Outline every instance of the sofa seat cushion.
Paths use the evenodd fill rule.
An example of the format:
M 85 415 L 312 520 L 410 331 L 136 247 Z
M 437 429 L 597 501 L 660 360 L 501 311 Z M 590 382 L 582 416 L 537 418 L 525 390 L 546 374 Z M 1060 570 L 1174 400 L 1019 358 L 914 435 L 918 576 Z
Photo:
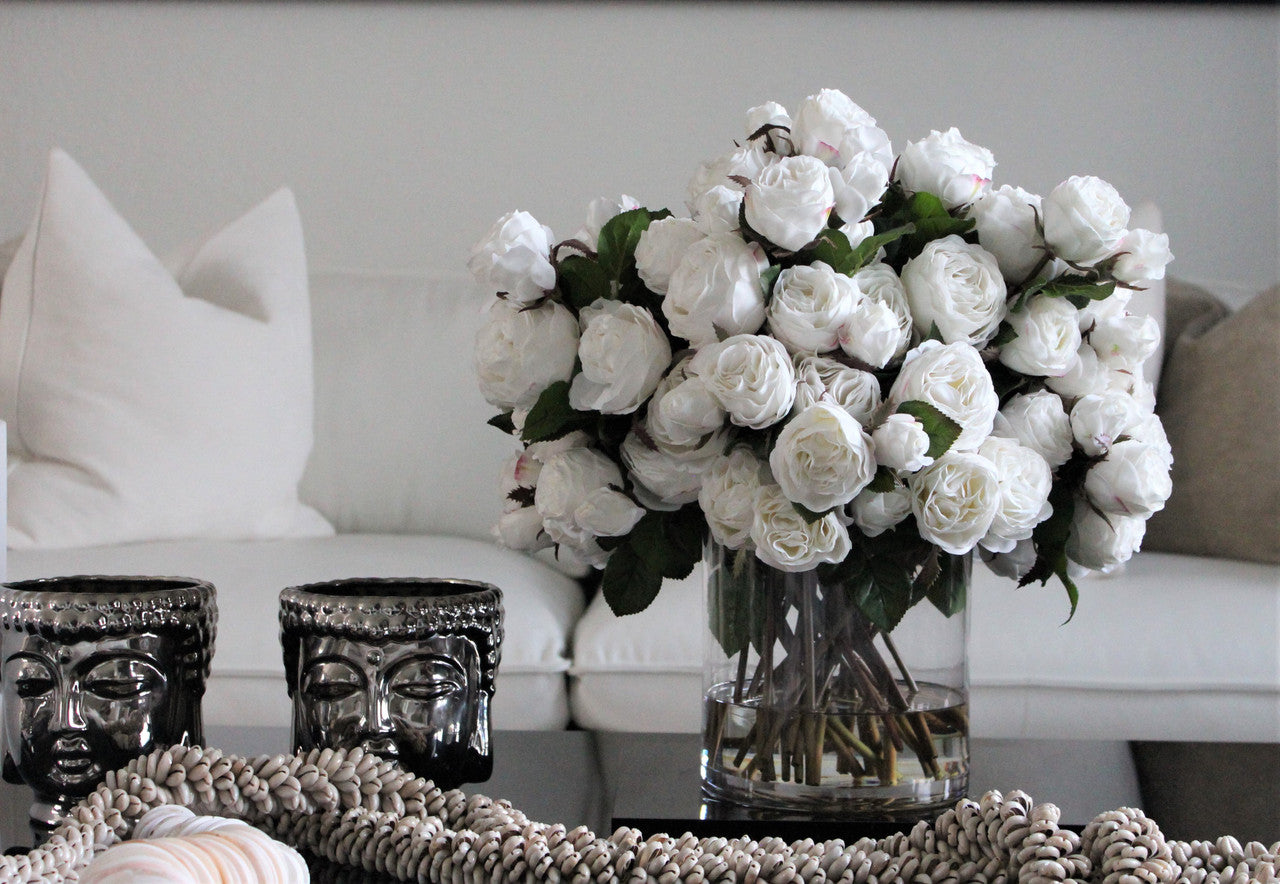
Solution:
M 278 596 L 283 587 L 349 577 L 453 577 L 488 581 L 503 590 L 505 634 L 493 710 L 496 729 L 555 729 L 564 727 L 569 718 L 565 675 L 571 629 L 584 609 L 580 585 L 551 568 L 525 556 L 481 541 L 439 536 L 341 534 L 328 538 L 252 542 L 178 541 L 68 549 L 64 550 L 10 550 L 8 580 L 84 574 L 177 575 L 209 580 L 216 588 L 219 613 L 215 653 L 203 709 L 205 724 L 289 725 L 290 720 L 278 628 Z
M 1073 738 L 1280 741 L 1280 568 L 1231 560 L 1142 552 L 1116 574 L 1082 579 L 1080 607 L 1069 624 L 1066 595 L 1056 584 L 1020 588 L 976 565 L 969 612 L 972 725 L 974 736 L 997 738 Z M 606 730 L 697 731 L 700 727 L 703 600 L 696 577 L 664 586 L 654 604 L 643 613 L 618 619 L 597 596 L 577 627 L 570 689 L 574 720 L 581 726 Z

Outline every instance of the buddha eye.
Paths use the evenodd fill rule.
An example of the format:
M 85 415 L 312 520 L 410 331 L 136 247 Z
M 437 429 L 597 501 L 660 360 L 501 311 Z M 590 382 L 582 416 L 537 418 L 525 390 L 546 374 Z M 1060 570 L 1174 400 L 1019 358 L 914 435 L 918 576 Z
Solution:
M 448 679 L 431 682 L 398 682 L 392 685 L 392 692 L 402 698 L 419 702 L 428 702 L 458 693 L 464 689 L 464 685 L 460 682 Z
M 51 669 L 40 661 L 28 658 L 12 658 L 5 667 L 4 680 L 12 684 L 17 697 L 23 699 L 35 698 L 50 693 L 56 687 L 56 679 Z
M 15 691 L 18 697 L 24 699 L 38 697 L 51 692 L 55 685 L 54 679 L 46 676 L 32 676 L 15 679 Z
M 392 672 L 389 681 L 389 689 L 392 694 L 402 699 L 417 702 L 429 702 L 464 692 L 466 688 L 466 681 L 461 671 L 453 661 L 443 657 L 430 656 L 411 658 L 405 661 Z
M 100 698 L 108 700 L 128 700 L 156 690 L 163 682 L 163 676 L 156 667 L 141 659 L 132 657 L 114 657 L 103 661 L 92 668 L 83 680 L 85 690 Z
M 327 702 L 341 700 L 363 691 L 364 687 L 364 679 L 360 672 L 352 665 L 342 660 L 330 658 L 312 662 L 303 673 L 302 689 L 307 696 L 316 701 Z

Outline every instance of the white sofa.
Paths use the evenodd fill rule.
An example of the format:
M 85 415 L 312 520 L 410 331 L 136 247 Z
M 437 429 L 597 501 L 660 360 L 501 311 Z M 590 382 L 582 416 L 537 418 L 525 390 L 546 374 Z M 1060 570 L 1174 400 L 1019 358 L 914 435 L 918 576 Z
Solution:
M 494 713 L 498 729 L 552 729 L 574 724 L 593 729 L 694 731 L 699 727 L 701 678 L 700 593 L 695 579 L 668 584 L 648 612 L 616 619 L 598 596 L 587 605 L 580 584 L 544 562 L 499 548 L 489 540 L 489 527 L 498 512 L 497 472 L 512 443 L 484 422 L 492 412 L 476 392 L 469 353 L 480 318 L 484 296 L 466 279 L 330 272 L 311 274 L 315 386 L 315 444 L 301 487 L 302 497 L 333 523 L 337 536 L 273 541 L 174 541 L 52 550 L 9 550 L 8 580 L 85 573 L 175 574 L 209 579 L 217 588 L 220 616 L 213 672 L 204 707 L 206 723 L 288 723 L 288 710 L 275 621 L 279 589 L 302 582 L 352 576 L 457 576 L 490 580 L 504 591 L 507 626 Z M 1143 552 L 1119 573 L 1083 581 L 1078 614 L 1066 626 L 1067 597 L 1056 585 L 1018 589 L 976 565 L 970 605 L 972 720 L 976 736 L 1253 741 L 1280 741 L 1280 567 L 1239 561 Z

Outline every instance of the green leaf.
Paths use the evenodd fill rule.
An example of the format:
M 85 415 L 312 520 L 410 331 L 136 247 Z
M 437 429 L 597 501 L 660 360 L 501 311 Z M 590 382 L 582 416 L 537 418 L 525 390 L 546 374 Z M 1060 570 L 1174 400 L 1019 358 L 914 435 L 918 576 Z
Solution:
M 541 394 L 526 418 L 521 436 L 524 442 L 548 441 L 559 438 L 574 430 L 590 425 L 594 417 L 593 413 L 574 410 L 569 403 L 569 381 L 557 381 L 548 386 Z
M 1035 582 L 1045 585 L 1051 576 L 1058 576 L 1067 592 L 1070 605 L 1070 610 L 1066 622 L 1073 618 L 1078 602 L 1078 591 L 1068 572 L 1068 560 L 1066 554 L 1066 545 L 1072 526 L 1076 502 L 1070 482 L 1060 479 L 1051 490 L 1049 500 L 1052 510 L 1050 517 L 1037 525 L 1031 537 L 1038 556 L 1032 567 L 1019 581 L 1019 587 Z
M 514 435 L 515 431 L 515 426 L 512 417 L 512 412 L 507 411 L 496 415 L 488 420 L 487 424 L 496 428 L 509 435 Z
M 852 264 L 853 250 L 846 235 L 841 231 L 831 228 L 826 228 L 819 235 L 815 242 L 805 253 L 812 261 L 820 261 L 830 266 L 838 273 L 851 274 L 857 270 Z
M 1001 324 L 995 337 L 989 342 L 988 346 L 1000 347 L 1010 343 L 1018 337 L 1016 330 L 1011 325 L 1006 322 Z
M 886 493 L 894 491 L 897 486 L 896 476 L 893 470 L 884 466 L 878 466 L 875 474 L 867 489 L 875 493 Z
M 718 570 L 707 576 L 712 585 L 707 600 L 710 629 L 727 657 L 747 650 L 760 619 L 760 605 L 762 598 L 755 581 L 755 564 L 747 556 L 753 556 L 751 551 L 736 551 Z
M 921 400 L 908 400 L 899 405 L 897 412 L 910 415 L 922 424 L 930 440 L 930 445 L 926 454 L 935 459 L 941 456 L 949 450 L 963 430 L 960 424 L 943 413 L 933 405 Z
M 767 300 L 771 295 L 775 284 L 782 270 L 781 265 L 772 265 L 760 274 L 761 288 Z
M 700 509 L 695 505 L 687 505 L 678 510 L 669 512 L 648 511 L 628 534 L 628 543 L 642 554 L 662 576 L 677 579 L 687 577 L 701 557 L 703 522 Z
M 1091 301 L 1102 300 L 1113 294 L 1117 283 L 1113 281 L 1100 281 L 1086 276 L 1068 275 L 1046 282 L 1027 291 L 1049 297 L 1063 297 L 1078 308 L 1083 308 Z
M 559 262 L 558 275 L 558 284 L 566 303 L 576 311 L 580 311 L 598 299 L 608 298 L 612 295 L 609 277 L 598 262 L 581 255 L 570 255 Z
M 947 554 L 940 554 L 938 561 L 939 572 L 928 588 L 927 597 L 944 616 L 950 617 L 964 610 L 967 602 L 967 578 L 968 570 L 966 557 Z
M 793 501 L 792 506 L 801 516 L 806 522 L 811 524 L 820 521 L 827 515 L 834 510 L 834 508 L 820 512 L 814 511 L 800 504 Z
M 885 632 L 891 632 L 898 624 L 912 603 L 912 582 L 899 564 L 883 559 L 873 558 L 867 563 L 870 580 L 856 587 L 853 601 L 872 623 Z
M 661 587 L 662 576 L 650 559 L 641 555 L 630 543 L 625 543 L 612 552 L 602 575 L 601 590 L 611 610 L 618 616 L 638 613 L 648 607 L 656 597 Z
M 919 221 L 935 218 L 942 218 L 949 217 L 949 213 L 939 197 L 934 194 L 924 191 L 914 193 L 907 201 L 906 208 L 906 214 L 914 220 Z
M 849 271 L 843 271 L 851 275 L 871 263 L 879 252 L 880 248 L 887 246 L 894 242 L 915 232 L 917 228 L 913 222 L 865 238 L 857 246 L 853 248 L 850 263 L 853 269 Z
M 605 223 L 601 230 L 597 247 L 599 264 L 610 281 L 620 281 L 626 269 L 634 267 L 634 255 L 640 236 L 647 228 L 653 216 L 643 207 L 618 214 Z

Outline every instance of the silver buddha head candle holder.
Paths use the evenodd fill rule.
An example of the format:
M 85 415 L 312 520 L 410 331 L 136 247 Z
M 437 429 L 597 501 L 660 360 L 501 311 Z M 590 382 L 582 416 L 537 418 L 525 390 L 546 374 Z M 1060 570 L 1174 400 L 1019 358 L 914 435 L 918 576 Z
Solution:
M 107 773 L 160 746 L 202 740 L 201 702 L 214 648 L 217 612 L 214 587 L 206 582 L 184 578 L 77 576 L 15 582 L 0 587 L 0 692 L 3 698 L 3 775 L 8 782 L 28 784 L 36 794 L 30 817 L 35 840 L 42 841 L 62 814 L 97 787 Z
M 304 750 L 321 747 L 356 748 L 398 760 L 404 767 L 446 789 L 488 779 L 492 770 L 490 711 L 503 636 L 501 594 L 497 587 L 472 580 L 416 579 L 347 579 L 288 588 L 280 594 L 280 626 L 287 686 L 292 701 L 293 747 Z

